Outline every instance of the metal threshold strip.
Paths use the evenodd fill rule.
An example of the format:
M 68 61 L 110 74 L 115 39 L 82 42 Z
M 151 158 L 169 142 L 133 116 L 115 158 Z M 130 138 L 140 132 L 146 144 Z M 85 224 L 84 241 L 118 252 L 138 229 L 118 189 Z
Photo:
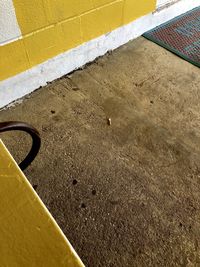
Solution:
M 160 12 L 161 11 L 179 2 L 183 0 L 172 0 L 174 1 L 170 1 L 162 5 L 158 5 L 157 8 L 154 13 Z

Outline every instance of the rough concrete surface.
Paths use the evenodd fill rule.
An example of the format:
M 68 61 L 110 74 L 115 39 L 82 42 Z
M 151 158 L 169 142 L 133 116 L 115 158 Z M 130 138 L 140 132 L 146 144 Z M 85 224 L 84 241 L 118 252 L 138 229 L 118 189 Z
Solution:
M 78 71 L 54 82 L 34 93 L 17 106 L 0 112 L 0 121 L 21 120 L 31 123 L 41 132 L 42 146 L 40 154 L 26 172 L 27 177 L 33 185 L 38 185 L 37 191 L 86 265 L 91 267 L 175 266 L 200 266 L 200 70 L 196 67 L 172 54 L 166 50 L 142 38 L 139 38 Z M 17 135 L 13 134 L 3 134 L 2 138 L 18 162 L 29 148 L 29 143 L 22 134 Z M 111 125 L 107 124 L 110 117 Z

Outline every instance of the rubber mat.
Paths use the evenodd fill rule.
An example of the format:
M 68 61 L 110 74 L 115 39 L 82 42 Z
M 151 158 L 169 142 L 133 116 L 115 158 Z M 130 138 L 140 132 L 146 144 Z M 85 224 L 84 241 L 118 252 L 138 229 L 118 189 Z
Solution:
M 143 36 L 148 39 L 152 41 L 174 53 L 193 64 L 200 67 L 200 7 L 198 7 L 161 25 L 157 27 L 150 31 L 146 32 Z

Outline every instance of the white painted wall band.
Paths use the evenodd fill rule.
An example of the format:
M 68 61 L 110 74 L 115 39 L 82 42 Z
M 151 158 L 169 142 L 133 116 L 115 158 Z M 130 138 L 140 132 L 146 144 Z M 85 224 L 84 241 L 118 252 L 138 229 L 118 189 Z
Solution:
M 12 0 L 0 0 L 0 46 L 15 40 L 21 37 L 21 31 L 16 18 L 15 9 Z
M 13 77 L 0 82 L 0 107 L 4 107 L 15 100 L 20 98 L 40 87 L 46 85 L 46 83 L 62 76 L 74 70 L 95 59 L 96 57 L 104 55 L 107 51 L 115 49 L 133 39 L 141 35 L 145 32 L 187 11 L 200 5 L 200 0 L 183 0 L 159 12 L 147 15 L 125 26 L 119 28 L 107 34 L 86 43 L 76 48 L 59 55 L 47 61 Z

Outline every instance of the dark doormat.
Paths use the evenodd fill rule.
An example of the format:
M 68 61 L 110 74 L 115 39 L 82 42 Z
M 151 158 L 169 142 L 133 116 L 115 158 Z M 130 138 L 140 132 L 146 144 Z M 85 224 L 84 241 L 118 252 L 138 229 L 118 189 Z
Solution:
M 145 33 L 143 36 L 152 41 L 167 49 L 188 61 L 196 66 L 200 67 L 200 7 L 198 7 L 180 16 L 179 16 L 172 20 L 157 27 L 150 31 Z

